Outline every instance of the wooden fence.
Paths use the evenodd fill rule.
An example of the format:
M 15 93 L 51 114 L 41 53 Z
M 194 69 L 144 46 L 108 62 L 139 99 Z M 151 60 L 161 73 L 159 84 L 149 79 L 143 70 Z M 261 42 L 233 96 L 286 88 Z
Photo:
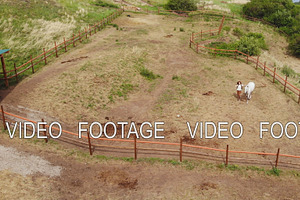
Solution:
M 300 169 L 300 163 L 292 161 L 300 159 L 300 156 L 280 153 L 280 148 L 273 150 L 275 151 L 270 153 L 262 152 L 253 152 L 230 149 L 228 144 L 223 148 L 217 148 L 197 145 L 192 143 L 185 138 L 180 138 L 178 143 L 174 142 L 152 141 L 141 139 L 134 137 L 131 139 L 110 139 L 101 137 L 97 139 L 92 138 L 89 134 L 83 135 L 80 140 L 77 133 L 70 131 L 62 130 L 62 135 L 57 139 L 55 139 L 74 146 L 88 150 L 91 156 L 92 155 L 100 151 L 101 155 L 106 154 L 117 156 L 132 156 L 136 161 L 140 157 L 158 157 L 176 159 L 181 162 L 185 159 L 209 160 L 218 163 L 222 163 L 226 166 L 229 164 L 237 164 L 266 166 L 286 168 L 289 169 Z M 10 113 L 4 111 L 3 106 L 1 106 L 1 119 L 3 123 L 4 129 L 6 129 L 6 122 L 10 122 L 10 126 L 14 126 L 14 123 L 20 121 L 24 122 L 25 121 L 37 124 L 38 122 Z M 47 137 L 45 140 L 46 144 L 51 139 L 47 130 L 42 134 Z M 49 128 L 48 124 L 43 126 L 44 129 Z M 52 131 L 59 130 L 59 129 L 52 127 Z M 40 122 L 44 121 L 42 118 Z M 28 129 L 29 132 L 33 130 Z
M 36 67 L 39 63 L 43 63 L 46 65 L 48 61 L 48 57 L 54 55 L 58 58 L 59 53 L 67 52 L 69 46 L 74 47 L 75 47 L 77 42 L 81 42 L 86 39 L 93 34 L 102 29 L 109 23 L 117 17 L 122 14 L 123 10 L 119 9 L 114 12 L 99 22 L 94 24 L 93 26 L 89 26 L 87 29 L 86 27 L 83 33 L 79 31 L 77 35 L 73 35 L 73 37 L 67 40 L 64 38 L 62 43 L 56 44 L 58 43 L 54 42 L 54 47 L 48 50 L 43 49 L 43 53 L 35 57 L 30 56 L 30 60 L 23 64 L 19 66 L 14 65 L 14 69 L 6 71 L 6 70 L 0 73 L 0 74 L 4 78 L 0 78 L 0 80 L 4 80 L 6 86 L 8 87 L 9 85 L 9 80 L 15 78 L 17 82 L 18 80 L 19 82 L 19 77 L 20 75 L 28 70 L 31 70 L 33 74 L 35 71 L 35 65 Z
M 276 79 L 281 85 L 283 85 L 283 90 L 285 93 L 287 88 L 288 89 L 298 97 L 298 104 L 300 104 L 300 89 L 299 89 L 288 81 L 288 76 L 283 77 L 276 73 L 276 68 L 271 69 L 271 67 L 268 67 L 266 62 L 261 61 L 259 55 L 258 57 L 254 57 L 244 53 L 238 50 L 232 50 L 218 49 L 205 46 L 200 42 L 204 40 L 205 40 L 214 35 L 220 34 L 223 24 L 224 20 L 224 16 L 221 23 L 221 24 L 218 29 L 202 31 L 197 33 L 192 33 L 190 40 L 189 46 L 194 49 L 197 53 L 204 52 L 212 54 L 216 56 L 217 55 L 223 55 L 231 57 L 235 59 L 238 59 L 247 63 L 248 64 L 253 63 L 255 66 L 256 71 L 259 67 L 263 72 L 263 76 L 266 76 L 266 74 L 270 75 L 272 77 L 272 81 L 274 84 Z

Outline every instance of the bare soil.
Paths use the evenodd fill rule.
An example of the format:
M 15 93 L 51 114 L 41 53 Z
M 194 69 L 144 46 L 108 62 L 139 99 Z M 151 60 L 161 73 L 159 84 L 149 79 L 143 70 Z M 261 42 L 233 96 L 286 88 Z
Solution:
M 6 134 L 0 134 L 0 145 L 13 147 L 20 152 L 37 156 L 49 161 L 53 165 L 58 165 L 62 167 L 61 176 L 50 177 L 45 174 L 40 173 L 24 176 L 15 173 L 10 170 L 0 171 L 0 190 L 1 198 L 8 199 L 116 199 L 233 199 L 297 199 L 300 195 L 298 189 L 300 178 L 291 176 L 283 176 L 279 177 L 260 174 L 258 172 L 248 171 L 239 172 L 223 170 L 212 166 L 208 167 L 201 167 L 189 170 L 179 166 L 175 166 L 168 164 L 148 164 L 144 162 L 128 162 L 113 160 L 99 160 L 92 158 L 79 156 L 72 150 L 60 145 L 37 143 L 17 139 L 9 140 Z M 19 163 L 15 163 L 20 167 Z

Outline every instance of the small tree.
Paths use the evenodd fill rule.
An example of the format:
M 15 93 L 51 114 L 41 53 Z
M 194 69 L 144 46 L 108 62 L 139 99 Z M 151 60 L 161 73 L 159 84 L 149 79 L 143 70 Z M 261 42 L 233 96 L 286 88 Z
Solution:
M 167 4 L 166 5 L 166 9 L 174 10 L 187 11 L 193 11 L 197 10 L 197 8 L 196 4 L 194 0 L 169 0 Z

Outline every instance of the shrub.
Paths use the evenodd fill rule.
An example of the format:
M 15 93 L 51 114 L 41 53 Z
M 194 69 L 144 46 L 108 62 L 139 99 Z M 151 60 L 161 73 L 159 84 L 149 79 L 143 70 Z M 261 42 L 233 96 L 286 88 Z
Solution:
M 101 0 L 97 0 L 95 3 L 96 6 L 106 7 L 115 8 L 120 8 L 116 5 L 111 3 L 105 2 Z
M 295 56 L 300 57 L 300 37 L 298 40 L 297 35 L 299 34 L 300 24 L 300 7 L 293 4 L 291 0 L 252 0 L 243 6 L 243 14 L 254 17 L 263 19 L 273 24 L 278 27 L 281 31 L 285 32 L 289 37 L 290 35 L 289 42 L 289 49 L 291 53 Z
M 251 56 L 256 55 L 260 55 L 261 51 L 259 47 L 253 37 L 251 37 L 243 36 L 236 44 L 236 46 L 238 50 Z
M 197 8 L 196 4 L 194 0 L 169 0 L 165 7 L 166 7 L 166 9 L 174 10 L 187 11 L 193 11 L 197 10 Z
M 249 56 L 256 55 L 260 55 L 261 51 L 261 49 L 267 49 L 267 46 L 265 42 L 264 36 L 260 33 L 249 33 L 239 38 L 241 39 L 237 41 L 232 43 L 217 42 L 213 42 L 208 46 L 219 49 L 234 50 L 236 49 L 242 52 L 251 55 Z M 238 28 L 235 30 L 239 30 Z
M 291 39 L 289 46 L 289 49 L 291 53 L 295 56 L 300 58 L 300 34 L 297 35 L 293 37 L 295 38 Z
M 184 32 L 184 28 L 180 28 L 180 32 Z

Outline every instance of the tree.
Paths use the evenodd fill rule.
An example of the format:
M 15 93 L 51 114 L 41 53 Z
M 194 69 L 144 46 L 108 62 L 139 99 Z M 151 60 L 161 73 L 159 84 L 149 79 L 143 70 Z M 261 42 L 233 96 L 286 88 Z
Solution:
M 197 8 L 196 4 L 194 0 L 169 0 L 167 4 L 166 3 L 166 8 L 172 10 L 189 11 L 193 11 L 197 10 Z

